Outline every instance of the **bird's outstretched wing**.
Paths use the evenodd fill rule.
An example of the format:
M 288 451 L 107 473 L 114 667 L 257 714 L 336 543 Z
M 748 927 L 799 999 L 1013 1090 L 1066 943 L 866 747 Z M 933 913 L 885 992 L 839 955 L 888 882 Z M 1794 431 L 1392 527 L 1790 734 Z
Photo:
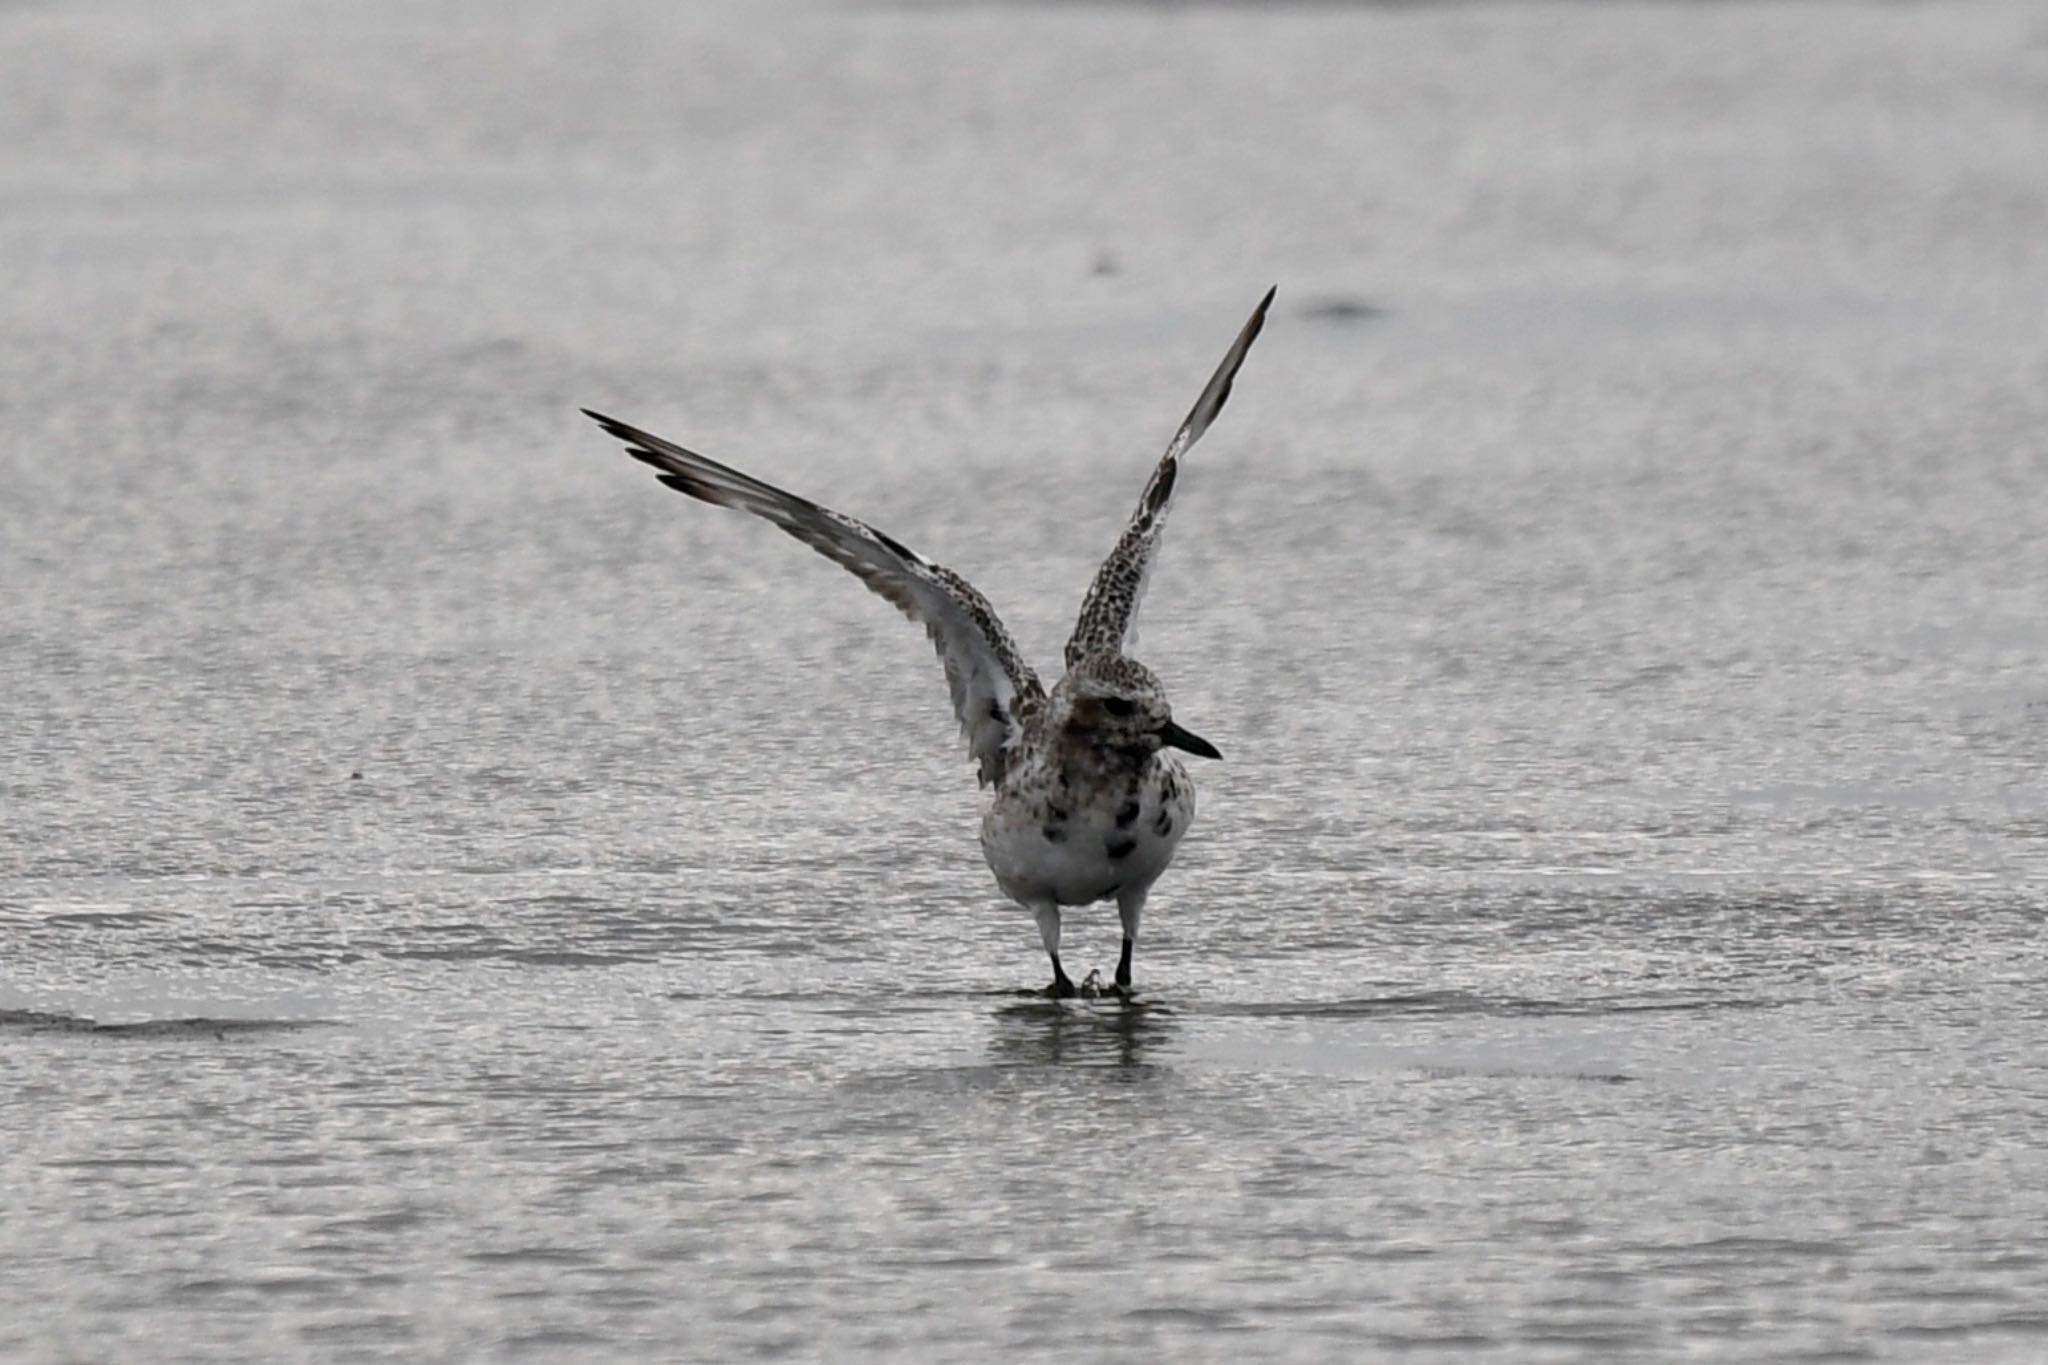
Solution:
M 1203 435 L 1228 400 L 1233 380 L 1262 326 L 1278 286 L 1268 291 L 1238 335 L 1167 448 L 1145 488 L 1129 524 L 1089 587 L 1074 631 L 1064 651 L 1069 669 L 1091 653 L 1121 653 L 1129 636 L 1161 539 L 1179 470 L 1180 459 Z
M 964 579 L 864 523 L 784 491 L 641 430 L 586 409 L 584 413 L 627 446 L 629 454 L 659 470 L 659 482 L 702 501 L 755 513 L 858 576 L 869 588 L 925 627 L 943 664 L 955 709 L 984 785 L 1000 782 L 1026 717 L 1043 703 L 1044 689 L 986 599 Z

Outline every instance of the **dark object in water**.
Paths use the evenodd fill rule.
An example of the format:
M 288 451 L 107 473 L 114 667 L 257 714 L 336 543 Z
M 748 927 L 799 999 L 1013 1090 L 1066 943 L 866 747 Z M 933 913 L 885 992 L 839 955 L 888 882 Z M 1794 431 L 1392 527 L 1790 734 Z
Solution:
M 1373 320 L 1385 315 L 1386 310 L 1361 298 L 1343 295 L 1333 295 L 1307 301 L 1301 307 L 1301 315 L 1315 320 L 1346 323 L 1355 323 Z

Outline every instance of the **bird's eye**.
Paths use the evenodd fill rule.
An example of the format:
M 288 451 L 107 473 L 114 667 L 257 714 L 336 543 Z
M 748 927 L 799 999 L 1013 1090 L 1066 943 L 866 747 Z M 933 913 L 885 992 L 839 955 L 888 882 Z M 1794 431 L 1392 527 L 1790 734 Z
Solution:
M 1111 716 L 1117 718 L 1129 718 L 1135 713 L 1135 703 L 1128 698 L 1111 698 L 1105 700 L 1103 704 L 1106 712 Z

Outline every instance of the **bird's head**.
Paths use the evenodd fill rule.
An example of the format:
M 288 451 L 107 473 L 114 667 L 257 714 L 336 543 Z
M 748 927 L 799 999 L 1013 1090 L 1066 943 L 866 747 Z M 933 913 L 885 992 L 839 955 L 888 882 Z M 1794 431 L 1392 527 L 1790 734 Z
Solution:
M 1117 654 L 1100 653 L 1085 657 L 1060 680 L 1052 696 L 1053 720 L 1063 734 L 1105 749 L 1151 753 L 1162 747 L 1172 747 L 1216 760 L 1222 756 L 1212 744 L 1175 723 L 1163 688 L 1155 674 L 1136 660 Z

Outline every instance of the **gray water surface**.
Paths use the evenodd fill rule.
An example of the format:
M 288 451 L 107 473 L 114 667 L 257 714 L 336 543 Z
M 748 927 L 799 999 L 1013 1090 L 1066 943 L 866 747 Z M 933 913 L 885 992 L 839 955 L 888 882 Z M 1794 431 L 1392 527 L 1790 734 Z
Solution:
M 2048 327 L 2048 25 L 2026 4 L 678 7 L 517 3 L 0 7 L 0 411 L 0 1357 L 12 1360 L 1816 1360 L 2037 1361 L 2048 1348 L 2048 795 Z M 1281 299 L 1224 416 L 1191 461 L 1140 639 L 1182 719 L 1228 755 L 1198 769 L 1202 812 L 1149 910 L 1136 1006 L 1029 999 L 1047 975 L 1030 920 L 997 896 L 973 842 L 979 799 L 927 644 L 855 581 L 760 524 L 669 495 L 574 411 L 599 407 L 866 518 L 981 585 L 1044 669 L 1160 447 L 1255 300 L 1276 280 Z M 1069 916 L 1069 967 L 1113 965 L 1115 917 Z

